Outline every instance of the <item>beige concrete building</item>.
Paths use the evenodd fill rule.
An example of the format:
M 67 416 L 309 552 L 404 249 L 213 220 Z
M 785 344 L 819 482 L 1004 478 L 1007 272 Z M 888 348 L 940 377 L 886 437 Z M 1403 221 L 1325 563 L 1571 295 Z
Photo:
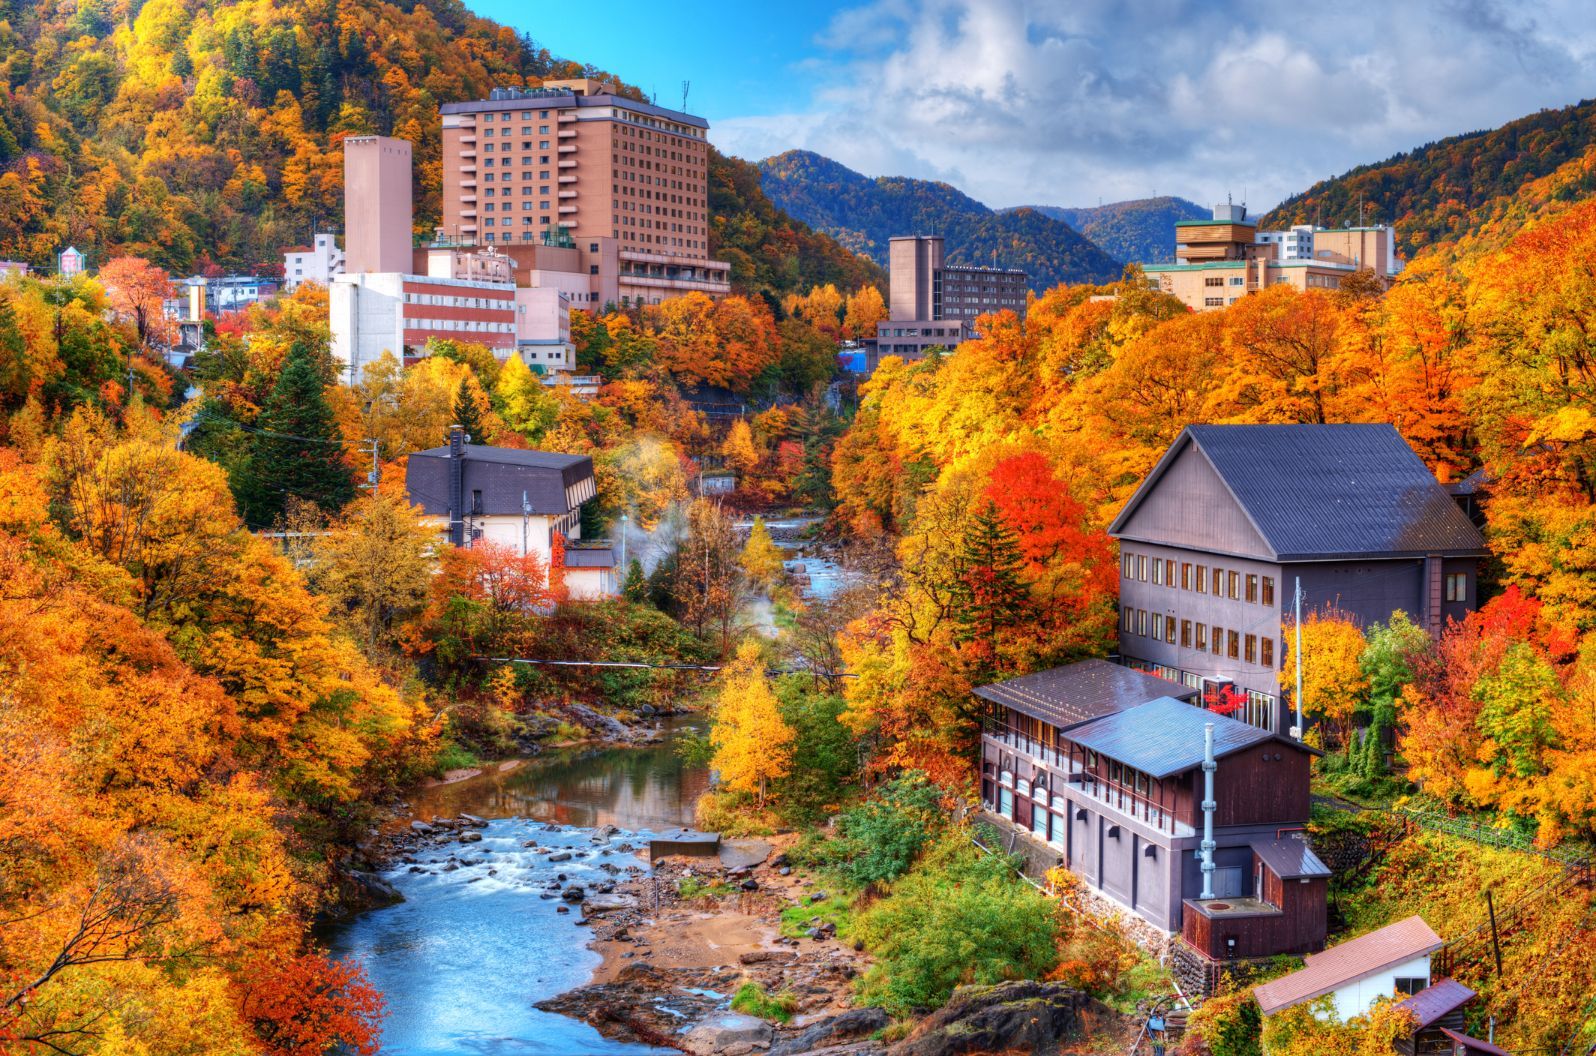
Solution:
M 1176 264 L 1143 266 L 1144 274 L 1158 282 L 1159 288 L 1199 311 L 1225 307 L 1246 294 L 1271 285 L 1288 284 L 1299 289 L 1338 289 L 1346 278 L 1366 267 L 1388 285 L 1404 266 L 1395 249 L 1394 230 L 1387 226 L 1329 229 L 1302 224 L 1283 231 L 1257 231 L 1255 222 L 1246 219 L 1246 207 L 1228 204 L 1215 206 L 1212 220 L 1181 221 L 1176 224 Z
M 615 95 L 611 86 L 591 79 L 551 81 L 536 89 L 495 89 L 488 99 L 443 105 L 443 236 L 457 242 L 497 246 L 518 260 L 522 285 L 559 285 L 577 307 L 648 304 L 695 290 L 718 296 L 729 292 L 729 265 L 709 259 L 707 223 L 707 123 L 702 118 Z
M 344 139 L 345 177 L 345 237 L 344 270 L 349 273 L 407 272 L 411 265 L 413 240 L 412 227 L 412 147 L 408 141 L 383 136 L 357 136 Z
M 939 236 L 905 236 L 892 238 L 889 243 L 889 317 L 894 320 L 963 320 L 972 324 L 979 315 L 1008 309 L 1023 317 L 1027 305 L 1027 274 L 1021 270 L 945 264 L 944 240 Z

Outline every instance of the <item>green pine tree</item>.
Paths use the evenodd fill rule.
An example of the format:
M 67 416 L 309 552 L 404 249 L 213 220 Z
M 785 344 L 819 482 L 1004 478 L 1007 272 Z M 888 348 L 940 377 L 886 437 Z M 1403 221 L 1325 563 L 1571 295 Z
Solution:
M 472 380 L 469 375 L 462 379 L 457 391 L 454 402 L 454 423 L 462 426 L 470 443 L 482 445 L 489 442 L 475 393 L 472 388 Z
M 957 636 L 960 641 L 976 647 L 977 667 L 982 674 L 993 674 L 1000 669 L 999 645 L 1005 631 L 1029 620 L 1031 605 L 1029 594 L 1020 576 L 1022 557 L 1013 534 L 1001 518 L 994 503 L 989 501 L 973 516 L 960 548 L 961 573 L 954 587 L 954 618 L 958 626 Z
M 622 593 L 626 600 L 636 603 L 649 602 L 651 595 L 651 586 L 648 578 L 644 572 L 641 562 L 636 558 L 632 558 L 629 563 L 623 585 Z
M 299 497 L 331 513 L 344 507 L 355 495 L 352 471 L 344 460 L 341 440 L 326 398 L 322 373 L 310 349 L 301 343 L 294 343 L 252 433 L 248 461 L 242 472 L 238 497 L 246 520 L 251 526 L 268 526 L 281 514 L 289 497 Z

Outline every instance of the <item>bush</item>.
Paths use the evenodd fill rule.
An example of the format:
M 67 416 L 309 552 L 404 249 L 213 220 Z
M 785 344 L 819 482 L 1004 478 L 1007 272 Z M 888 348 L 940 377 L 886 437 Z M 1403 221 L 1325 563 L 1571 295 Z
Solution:
M 890 894 L 857 920 L 854 931 L 878 959 L 861 986 L 864 999 L 898 1016 L 942 1005 L 959 984 L 991 984 L 1017 978 L 1040 978 L 1055 968 L 1060 925 L 1056 903 L 1017 877 L 1012 859 L 981 853 L 958 832 L 944 835 L 915 868 L 894 885 Z
M 1211 1056 L 1261 1056 L 1262 1014 L 1249 988 L 1220 993 L 1203 1002 L 1188 1020 L 1188 1041 L 1200 1041 Z M 1195 1047 L 1188 1043 L 1182 1052 Z
M 440 775 L 451 770 L 467 769 L 476 767 L 480 761 L 476 755 L 467 748 L 453 741 L 448 741 L 441 746 L 435 759 L 433 769 L 433 774 Z
M 842 813 L 838 823 L 838 836 L 821 849 L 821 858 L 851 882 L 861 886 L 892 881 L 906 873 L 922 850 L 946 822 L 940 803 L 940 791 L 919 771 L 909 771 L 886 784 L 876 796 Z
M 847 705 L 843 697 L 816 691 L 808 675 L 788 675 L 777 680 L 775 687 L 782 718 L 795 732 L 794 751 L 789 774 L 773 783 L 774 799 L 784 820 L 795 827 L 805 827 L 836 810 L 836 806 L 850 791 L 857 777 L 857 745 L 847 726 L 839 719 Z
M 731 1010 L 764 1019 L 785 1023 L 790 1020 L 798 1005 L 796 996 L 786 991 L 773 996 L 768 995 L 759 983 L 750 981 L 739 988 L 731 1002 Z

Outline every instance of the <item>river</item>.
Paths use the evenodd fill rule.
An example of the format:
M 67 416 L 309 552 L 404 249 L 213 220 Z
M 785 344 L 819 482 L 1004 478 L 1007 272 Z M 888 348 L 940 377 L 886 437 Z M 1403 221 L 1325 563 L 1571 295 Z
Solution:
M 480 843 L 421 848 L 414 855 L 422 873 L 400 863 L 383 875 L 405 895 L 406 902 L 360 915 L 327 936 L 333 955 L 357 959 L 388 1001 L 381 1051 L 389 1056 L 636 1056 L 674 1051 L 608 1041 L 585 1023 L 536 1010 L 533 1003 L 586 983 L 600 958 L 586 948 L 587 929 L 576 924 L 578 912 L 558 913 L 559 899 L 541 897 L 547 884 L 561 873 L 586 887 L 609 877 L 601 863 L 623 867 L 645 863 L 617 844 L 641 845 L 636 833 L 690 825 L 694 803 L 709 781 L 705 771 L 685 768 L 669 743 L 677 732 L 694 726 L 685 723 L 667 730 L 666 743 L 644 748 L 563 749 L 523 763 L 515 769 L 423 790 L 411 799 L 418 817 L 471 813 L 490 820 Z M 528 841 L 577 855 L 557 864 L 522 845 Z M 608 845 L 595 845 L 591 828 L 613 824 L 624 831 Z M 451 855 L 465 863 L 453 871 L 442 871 Z

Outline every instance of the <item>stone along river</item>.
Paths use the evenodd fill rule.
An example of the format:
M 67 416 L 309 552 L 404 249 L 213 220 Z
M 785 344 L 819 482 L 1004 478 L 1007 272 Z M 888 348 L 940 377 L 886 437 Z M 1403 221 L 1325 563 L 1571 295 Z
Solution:
M 628 1056 L 670 1051 L 606 1040 L 586 1023 L 534 1009 L 534 1003 L 586 983 L 600 958 L 586 948 L 588 929 L 577 924 L 578 911 L 559 912 L 562 900 L 545 896 L 547 886 L 563 872 L 569 882 L 590 887 L 612 877 L 601 865 L 640 866 L 643 860 L 620 845 L 642 846 L 637 834 L 691 825 L 694 802 L 708 784 L 705 772 L 686 768 L 672 750 L 672 735 L 687 726 L 668 730 L 665 743 L 648 747 L 560 750 L 512 769 L 424 790 L 411 799 L 419 819 L 468 813 L 490 820 L 479 843 L 420 846 L 411 855 L 420 871 L 399 863 L 383 875 L 406 897 L 403 903 L 363 914 L 326 936 L 334 954 L 359 960 L 387 1000 L 381 1052 L 394 1056 Z M 610 824 L 623 830 L 606 844 L 594 843 L 594 828 Z M 463 864 L 445 871 L 451 855 Z M 550 862 L 567 850 L 571 859 Z

